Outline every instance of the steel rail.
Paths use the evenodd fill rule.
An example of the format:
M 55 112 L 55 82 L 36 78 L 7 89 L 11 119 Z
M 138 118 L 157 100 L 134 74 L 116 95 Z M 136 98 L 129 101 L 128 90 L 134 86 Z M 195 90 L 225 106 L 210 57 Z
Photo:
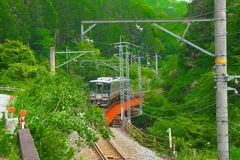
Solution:
M 104 139 L 100 139 L 100 141 L 96 142 L 94 146 L 95 146 L 95 149 L 99 155 L 100 156 L 101 156 L 103 160 L 113 159 L 117 158 L 119 160 L 126 160 L 126 159 L 114 146 L 109 140 Z M 116 156 L 114 157 L 109 157 L 109 154 L 108 156 L 106 155 L 107 153 L 116 154 L 112 156 Z M 104 147 L 99 146 L 101 145 L 102 143 Z

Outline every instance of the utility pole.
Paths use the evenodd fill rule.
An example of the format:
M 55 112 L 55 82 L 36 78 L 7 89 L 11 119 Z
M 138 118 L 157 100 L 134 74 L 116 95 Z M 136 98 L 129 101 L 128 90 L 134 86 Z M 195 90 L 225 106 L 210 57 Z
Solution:
M 50 47 L 50 71 L 51 73 L 55 73 L 55 51 L 54 47 Z
M 158 77 L 158 56 L 156 52 L 155 56 L 156 60 L 156 77 Z
M 215 6 L 215 63 L 216 93 L 216 107 L 217 139 L 218 159 L 221 160 L 229 160 L 229 146 L 228 125 L 228 107 L 227 92 L 228 88 L 227 85 L 227 81 L 224 75 L 227 75 L 227 57 L 226 36 L 226 0 L 215 0 L 214 4 Z
M 66 51 L 66 57 L 68 62 L 68 57 L 69 53 L 67 52 L 69 52 L 69 48 L 67 46 Z M 69 74 L 69 64 L 67 62 L 67 74 Z
M 149 65 L 148 58 L 149 56 L 147 52 L 147 69 L 148 67 L 148 63 Z
M 131 88 L 130 84 L 129 71 L 129 56 L 130 52 L 128 52 L 127 47 L 126 45 L 126 74 L 127 82 L 126 80 L 127 86 L 126 84 L 127 88 L 127 97 L 126 95 L 127 99 L 127 112 L 128 122 L 131 123 L 131 108 L 130 104 L 131 94 Z
M 172 146 L 172 139 L 171 128 L 168 128 L 167 132 L 169 133 L 169 145 L 170 157 L 173 153 Z
M 125 116 L 124 107 L 124 85 L 123 76 L 124 78 L 123 71 L 123 47 L 121 41 L 121 35 L 120 37 L 119 52 L 119 61 L 120 77 L 120 101 L 121 105 L 120 103 L 121 109 L 121 119 L 122 121 Z
M 141 58 L 140 51 L 138 51 L 138 82 L 139 96 L 139 107 L 140 111 L 139 115 L 143 114 L 142 113 L 142 85 L 141 70 Z
M 133 55 L 132 57 L 133 53 L 131 51 L 130 53 L 130 66 L 132 66 L 132 61 Z

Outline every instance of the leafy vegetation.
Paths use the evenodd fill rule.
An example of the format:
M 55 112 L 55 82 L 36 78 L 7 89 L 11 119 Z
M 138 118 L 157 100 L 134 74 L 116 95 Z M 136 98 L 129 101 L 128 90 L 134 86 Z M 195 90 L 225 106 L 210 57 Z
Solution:
M 81 37 L 81 20 L 118 19 L 148 19 L 171 18 L 214 18 L 214 2 L 205 0 L 195 0 L 191 3 L 168 0 L 126 0 L 122 1 L 102 0 L 61 1 L 57 0 L 47 0 L 43 3 L 37 0 L 27 1 L 2 0 L 0 19 L 0 60 L 0 85 L 21 88 L 25 89 L 14 93 L 17 98 L 15 105 L 18 113 L 20 109 L 27 109 L 26 122 L 34 138 L 37 149 L 42 159 L 71 159 L 75 150 L 68 145 L 68 135 L 76 130 L 81 138 L 78 141 L 79 146 L 90 145 L 98 139 L 98 133 L 108 139 L 111 133 L 106 129 L 102 110 L 95 106 L 88 106 L 88 91 L 87 82 L 100 76 L 118 76 L 118 51 L 112 44 L 118 42 L 121 35 L 122 41 L 133 43 L 141 48 L 142 74 L 142 86 L 144 90 L 144 98 L 143 115 L 133 118 L 132 122 L 141 129 L 156 136 L 167 137 L 166 129 L 172 128 L 173 138 L 176 142 L 179 159 L 192 159 L 192 149 L 197 148 L 197 158 L 202 159 L 206 158 L 211 159 L 217 158 L 216 137 L 216 116 L 214 69 L 214 59 L 194 48 L 179 41 L 175 38 L 147 23 L 137 24 L 144 28 L 142 32 L 136 29 L 136 23 L 98 24 L 85 35 L 87 37 Z M 239 0 L 227 1 L 228 55 L 228 75 L 238 75 L 240 71 L 239 54 L 239 10 L 238 6 Z M 239 148 L 240 118 L 239 97 L 228 91 L 230 153 L 231 159 L 237 159 L 240 153 Z M 209 22 L 191 23 L 191 24 L 184 38 L 214 54 L 214 22 Z M 56 74 L 49 74 L 49 47 L 54 47 L 59 51 L 64 51 L 68 48 L 73 51 L 94 51 L 94 55 L 86 53 L 74 61 L 57 69 Z M 0 156 L 4 156 L 11 160 L 18 156 L 14 154 L 11 159 L 10 151 L 17 152 L 16 140 L 8 135 L 0 134 L 0 145 L 7 144 L 0 148 Z M 158 23 L 163 27 L 181 36 L 187 27 L 186 23 Z M 130 69 L 130 74 L 134 92 L 138 92 L 138 65 L 136 59 L 133 59 Z M 67 55 L 56 55 L 56 67 L 80 54 L 76 53 Z M 155 53 L 160 57 L 158 64 L 158 76 L 155 75 Z M 129 49 L 132 56 L 136 58 L 139 50 Z M 230 81 L 228 85 L 238 90 L 238 85 Z M 93 39 L 93 44 L 81 40 L 81 38 Z M 9 148 L 10 144 L 15 144 L 14 147 Z

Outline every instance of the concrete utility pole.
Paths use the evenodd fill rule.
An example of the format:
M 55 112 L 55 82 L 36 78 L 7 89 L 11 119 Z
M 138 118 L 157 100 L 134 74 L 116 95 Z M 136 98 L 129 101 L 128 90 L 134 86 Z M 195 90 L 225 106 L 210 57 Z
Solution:
M 55 73 L 55 51 L 54 47 L 50 47 L 50 69 L 51 73 Z
M 228 125 L 228 109 L 227 90 L 228 90 L 226 77 L 223 75 L 227 75 L 227 57 L 226 36 L 226 0 L 215 0 L 214 5 L 215 3 L 215 63 L 216 93 L 216 110 L 217 132 L 217 137 L 218 159 L 221 160 L 229 160 L 229 146 Z
M 169 145 L 170 157 L 173 153 L 171 152 L 173 152 L 172 147 L 172 139 L 171 128 L 168 128 L 167 132 L 169 133 Z
M 155 56 L 156 60 L 156 74 L 155 72 L 157 78 L 158 76 L 158 56 L 156 52 Z

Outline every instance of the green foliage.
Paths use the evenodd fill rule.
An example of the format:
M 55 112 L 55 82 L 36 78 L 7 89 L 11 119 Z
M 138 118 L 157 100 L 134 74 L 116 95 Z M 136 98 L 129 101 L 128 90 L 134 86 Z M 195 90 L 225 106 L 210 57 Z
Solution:
M 11 12 L 10 7 L 7 0 L 1 0 L 0 13 L 0 21 L 1 25 L 0 30 L 0 42 L 4 42 L 4 40 L 8 38 L 9 39 L 17 39 L 19 35 L 19 31 L 17 30 L 16 25 L 14 21 L 14 16 Z
M 36 28 L 35 35 L 36 33 L 36 38 L 34 40 L 33 44 L 33 48 L 34 48 L 39 51 L 41 52 L 47 57 L 49 53 L 49 48 L 55 45 L 55 39 L 51 37 L 51 31 L 44 28 Z
M 8 69 L 10 65 L 10 64 L 19 63 L 23 63 L 29 65 L 36 65 L 36 61 L 34 55 L 34 54 L 28 47 L 24 45 L 19 41 L 14 41 L 16 40 L 11 41 L 9 40 L 5 40 L 7 41 L 3 44 L 0 44 L 0 56 L 1 60 L 0 63 L 0 67 L 3 69 Z
M 5 76 L 10 78 L 11 81 L 25 81 L 29 79 L 33 79 L 41 75 L 47 74 L 46 68 L 42 66 L 31 66 L 21 63 L 13 63 L 15 64 L 10 64 L 10 65 L 6 72 L 5 71 Z
M 207 118 L 193 118 L 195 117 L 188 118 L 178 116 L 172 120 L 164 120 L 160 118 L 156 121 L 153 127 L 148 128 L 149 132 L 154 135 L 167 138 L 168 134 L 166 132 L 168 128 L 172 128 L 172 133 L 173 135 L 177 135 L 177 137 L 174 136 L 174 141 L 176 141 L 177 147 L 179 152 L 186 149 L 187 148 L 204 148 L 209 141 L 210 143 L 209 147 L 211 148 L 215 146 L 216 142 L 215 143 L 215 139 L 211 138 L 214 137 L 216 128 L 215 123 L 209 124 L 210 123 L 205 123 L 203 122 L 208 122 L 210 120 Z
M 88 106 L 88 100 L 86 87 L 81 79 L 75 80 L 69 77 L 65 77 L 58 75 L 52 75 L 48 73 L 40 78 L 37 78 L 33 84 L 29 86 L 27 90 L 20 92 L 16 95 L 18 97 L 15 103 L 15 107 L 18 111 L 24 108 L 27 112 L 25 121 L 31 132 L 36 146 L 41 159 L 70 159 L 74 153 L 74 149 L 68 145 L 69 138 L 69 134 L 76 130 L 79 136 L 77 143 L 79 147 L 87 145 L 91 146 L 98 140 L 98 136 L 101 135 L 106 138 L 109 138 L 110 134 L 109 130 L 105 126 L 105 122 L 103 110 L 95 106 Z
M 108 55 L 119 52 L 108 48 L 111 44 L 119 41 L 119 36 L 124 35 L 124 41 L 132 42 L 144 49 L 144 53 L 151 52 L 172 55 L 159 61 L 159 71 L 160 79 L 156 78 L 152 70 L 142 67 L 142 85 L 146 92 L 144 96 L 145 100 L 143 110 L 145 114 L 134 121 L 140 122 L 142 128 L 150 127 L 148 131 L 158 136 L 166 137 L 166 128 L 172 127 L 174 138 L 177 142 L 178 154 L 182 159 L 190 159 L 193 146 L 199 149 L 197 158 L 216 158 L 215 137 L 215 97 L 213 68 L 215 59 L 188 45 L 181 43 L 175 38 L 147 23 L 137 24 L 144 28 L 142 32 L 137 31 L 135 24 L 99 24 L 90 30 L 85 36 L 94 40 L 93 45 L 85 41 L 81 42 L 81 21 L 89 19 L 139 19 L 182 18 L 184 14 L 188 17 L 194 17 L 201 14 L 201 18 L 210 18 L 214 17 L 213 1 L 201 0 L 196 0 L 189 4 L 173 0 L 129 0 L 125 1 L 103 0 L 85 0 L 77 1 L 47 0 L 43 3 L 38 0 L 25 1 L 1 0 L 0 13 L 0 41 L 4 42 L 7 38 L 6 43 L 0 45 L 0 65 L 2 69 L 0 73 L 0 85 L 22 86 L 26 90 L 18 94 L 17 109 L 28 109 L 26 121 L 34 136 L 36 145 L 43 159 L 70 159 L 74 151 L 66 145 L 68 141 L 68 134 L 75 130 L 84 139 L 79 139 L 79 144 L 86 144 L 91 145 L 90 140 L 95 141 L 98 137 L 94 134 L 99 132 L 108 137 L 108 131 L 103 127 L 104 121 L 103 112 L 95 106 L 87 107 L 87 91 L 82 88 L 87 88 L 79 78 L 75 81 L 65 75 L 66 66 L 57 69 L 57 75 L 50 75 L 46 71 L 49 66 L 48 58 L 50 46 L 56 46 L 58 50 L 65 50 L 67 46 L 73 50 L 95 50 L 95 57 L 87 53 L 76 61 L 69 63 L 68 73 L 76 78 L 82 77 L 86 82 L 101 76 L 116 76 L 120 74 L 112 69 L 105 68 L 99 63 L 86 63 L 79 69 L 80 60 L 106 60 L 102 56 L 105 49 Z M 239 37 L 236 33 L 239 29 L 239 15 L 238 0 L 227 1 L 228 54 L 228 75 L 238 75 L 240 68 L 238 53 L 239 49 Z M 185 36 L 186 39 L 210 52 L 214 53 L 213 21 L 204 23 L 192 23 Z M 240 102 L 237 96 L 229 96 L 229 130 L 231 146 L 231 158 L 238 157 L 239 141 L 239 128 Z M 175 24 L 160 24 L 165 28 L 179 35 L 183 34 L 187 24 L 179 23 Z M 138 92 L 138 80 L 137 65 L 135 61 L 130 69 L 130 75 L 133 85 L 133 90 Z M 35 52 L 42 65 L 37 65 L 32 51 L 20 42 L 21 41 L 30 46 Z M 65 54 L 56 58 L 56 64 L 61 64 L 67 60 Z M 208 141 L 212 142 L 210 146 L 205 146 Z M 85 32 L 90 25 L 84 25 Z M 76 56 L 72 54 L 68 60 Z M 114 56 L 110 60 L 115 61 Z M 143 59 L 144 65 L 147 59 Z M 19 41 L 9 41 L 14 39 Z M 229 82 L 229 86 L 234 84 Z
M 0 79 L 0 84 L 4 86 L 7 86 L 20 88 L 24 88 L 24 84 L 31 83 L 33 83 L 31 81 L 35 78 L 39 76 L 45 75 L 47 72 L 46 68 L 44 66 L 40 66 L 36 65 L 36 61 L 33 53 L 29 48 L 18 41 L 14 41 L 6 40 L 5 44 L 0 44 L 0 56 L 2 60 L 1 62 L 0 60 L 0 65 L 2 69 L 0 73 L 1 81 Z
M 186 9 L 187 5 L 186 6 L 187 2 L 183 1 L 178 2 L 180 1 L 164 0 L 142 0 L 142 2 L 147 3 L 153 8 L 154 8 L 155 11 L 160 12 L 165 12 L 170 18 L 170 16 L 173 17 L 182 17 L 187 11 L 187 7 Z
M 240 152 L 239 148 L 237 148 L 233 146 L 232 146 L 230 150 L 230 156 L 232 160 L 238 160 L 240 156 Z
M 25 44 L 27 44 L 29 41 L 31 36 L 30 29 L 31 26 L 30 25 L 32 22 L 29 16 L 29 11 L 28 13 L 27 7 L 23 2 L 22 0 L 8 0 L 8 2 L 10 9 L 11 13 L 14 17 L 14 25 L 15 25 L 19 35 L 18 37 L 3 37 L 6 39 L 12 39 L 19 40 Z
M 18 145 L 17 135 L 15 133 L 14 135 L 8 134 L 5 133 L 5 124 L 3 120 L 0 120 L 0 157 L 5 157 L 10 160 L 20 160 Z

